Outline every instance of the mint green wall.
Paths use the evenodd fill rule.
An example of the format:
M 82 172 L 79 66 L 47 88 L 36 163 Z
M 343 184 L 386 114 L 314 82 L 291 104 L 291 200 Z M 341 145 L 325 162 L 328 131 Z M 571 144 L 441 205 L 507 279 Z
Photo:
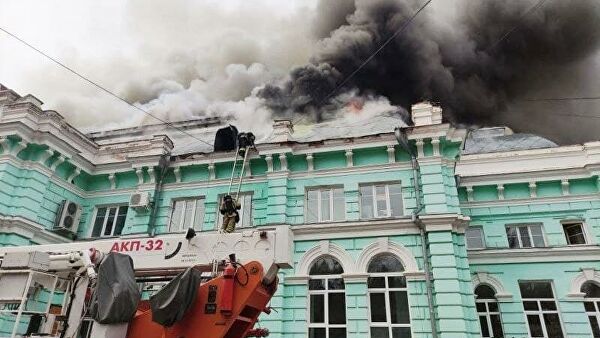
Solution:
M 527 263 L 511 264 L 507 262 L 503 264 L 471 265 L 472 273 L 485 272 L 500 280 L 506 291 L 512 294 L 512 300 L 508 302 L 500 302 L 500 308 L 505 336 L 510 337 L 520 337 L 527 336 L 527 326 L 519 289 L 519 281 L 539 280 L 552 281 L 555 295 L 560 312 L 565 337 L 574 338 L 592 337 L 591 328 L 581 301 L 573 301 L 566 297 L 569 292 L 571 280 L 579 273 L 582 266 L 591 268 L 600 269 L 600 262 L 596 262 Z

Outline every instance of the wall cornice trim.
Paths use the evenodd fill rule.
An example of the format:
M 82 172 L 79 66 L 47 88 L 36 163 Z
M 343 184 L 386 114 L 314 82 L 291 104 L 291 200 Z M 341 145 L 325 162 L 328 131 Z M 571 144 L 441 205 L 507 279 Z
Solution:
M 548 262 L 548 261 L 557 262 L 597 261 L 600 256 L 600 246 L 596 245 L 584 245 L 586 246 L 566 247 L 553 247 L 539 248 L 517 249 L 495 249 L 473 250 L 468 250 L 468 260 L 470 265 L 485 264 L 510 264 L 527 263 Z

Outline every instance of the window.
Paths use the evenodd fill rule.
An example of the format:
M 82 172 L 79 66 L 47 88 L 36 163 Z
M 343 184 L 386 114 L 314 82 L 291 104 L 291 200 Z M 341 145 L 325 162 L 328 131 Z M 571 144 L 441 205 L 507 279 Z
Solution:
M 560 317 L 554 297 L 551 283 L 546 281 L 533 281 L 529 282 L 519 282 L 519 286 L 529 330 L 529 337 L 558 338 L 563 338 Z
M 543 233 L 541 224 L 521 224 L 517 225 L 506 225 L 506 231 L 510 248 L 520 248 L 543 247 L 545 246 Z
M 481 329 L 482 338 L 500 338 L 504 337 L 502 328 L 501 319 L 498 303 L 495 297 L 495 292 L 491 287 L 481 284 L 475 290 L 475 294 L 476 298 L 475 301 Z
M 93 319 L 88 317 L 84 317 L 81 321 L 79 330 L 77 338 L 91 338 L 92 329 L 93 327 L 94 321 Z
M 368 288 L 370 319 L 370 338 L 410 338 L 411 334 L 410 319 L 406 280 L 402 273 L 404 270 L 400 261 L 394 256 L 390 254 L 382 254 L 375 257 L 370 263 L 368 267 L 369 278 L 367 282 Z
M 110 206 L 97 208 L 96 215 L 91 237 L 108 237 L 121 235 L 123 228 L 125 224 L 128 206 L 124 205 L 125 206 Z
M 581 292 L 585 293 L 584 304 L 585 310 L 589 320 L 594 338 L 600 338 L 600 287 L 596 284 L 591 282 L 587 282 L 582 285 Z
M 345 201 L 343 188 L 339 187 L 323 187 L 319 188 L 309 189 L 307 192 L 306 215 L 306 223 L 312 223 L 334 221 L 340 221 L 345 219 Z
M 377 184 L 361 185 L 359 188 L 360 198 L 361 218 L 363 219 L 393 217 L 398 217 L 403 215 L 403 203 L 400 183 L 381 183 Z
M 566 240 L 568 245 L 575 245 L 586 244 L 586 241 L 583 224 L 580 222 L 575 223 L 564 223 L 562 224 Z
M 236 227 L 237 228 L 249 227 L 252 226 L 252 193 L 239 193 L 238 200 L 241 206 L 240 210 L 238 210 L 240 220 Z M 217 225 L 218 229 L 222 227 L 223 222 L 223 218 L 218 209 L 219 209 L 222 202 L 222 200 L 225 195 L 221 195 L 219 198 L 219 202 L 217 208 Z M 233 198 L 236 196 L 232 194 Z
M 465 233 L 466 242 L 468 250 L 469 249 L 480 249 L 485 248 L 485 245 L 483 237 L 483 229 L 479 227 L 468 227 Z
M 310 277 L 309 282 L 309 322 L 308 324 L 309 338 L 346 338 L 346 319 L 345 286 L 344 282 L 341 276 L 343 269 L 340 263 L 332 257 L 326 256 L 318 259 L 314 262 L 309 272 Z
M 170 222 L 170 231 L 175 232 L 180 231 L 184 231 L 190 227 L 200 231 L 204 218 L 204 198 L 194 198 L 192 199 L 182 199 L 173 201 L 172 212 Z

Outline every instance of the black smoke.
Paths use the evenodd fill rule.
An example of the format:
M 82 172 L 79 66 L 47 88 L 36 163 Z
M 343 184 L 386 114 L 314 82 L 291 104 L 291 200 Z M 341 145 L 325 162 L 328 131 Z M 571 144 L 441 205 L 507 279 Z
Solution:
M 545 86 L 555 86 L 562 81 L 571 82 L 580 74 L 564 71 L 585 60 L 598 51 L 600 40 L 600 0 L 547 0 L 534 10 L 529 11 L 538 1 L 500 0 L 449 2 L 443 5 L 459 14 L 452 20 L 440 20 L 430 8 L 426 8 L 413 22 L 362 69 L 332 95 L 332 91 L 355 70 L 385 41 L 401 28 L 425 1 L 421 0 L 367 0 L 341 1 L 333 6 L 329 0 L 322 0 L 314 31 L 318 42 L 318 49 L 310 63 L 293 69 L 288 80 L 283 83 L 267 85 L 258 93 L 277 114 L 295 113 L 313 115 L 319 121 L 341 94 L 355 91 L 361 96 L 386 96 L 393 104 L 408 108 L 412 104 L 422 100 L 437 102 L 444 108 L 446 115 L 452 122 L 483 125 L 505 121 L 510 117 L 512 104 L 544 92 Z

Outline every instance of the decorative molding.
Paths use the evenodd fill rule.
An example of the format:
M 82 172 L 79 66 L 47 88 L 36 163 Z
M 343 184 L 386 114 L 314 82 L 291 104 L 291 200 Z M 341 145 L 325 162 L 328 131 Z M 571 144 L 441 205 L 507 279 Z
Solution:
M 147 168 L 147 172 L 148 174 L 150 179 L 149 183 L 150 183 L 154 184 L 156 181 L 156 175 L 155 171 L 153 167 L 149 167 Z
M 396 161 L 395 156 L 395 146 L 393 145 L 388 145 L 387 148 L 388 159 L 388 163 L 393 163 Z
M 459 214 L 436 214 L 434 215 L 421 215 L 419 218 L 422 223 L 425 227 L 425 232 L 440 231 L 450 231 L 458 233 L 464 233 L 467 227 L 471 217 Z
M 420 272 L 416 259 L 410 250 L 398 243 L 392 242 L 387 238 L 380 238 L 364 248 L 358 257 L 356 266 L 357 268 L 357 272 L 367 273 L 368 269 L 368 266 L 372 259 L 378 255 L 385 253 L 390 253 L 397 257 L 403 265 L 405 272 L 411 273 Z
M 12 149 L 11 150 L 11 155 L 12 153 L 15 157 L 23 150 L 28 146 L 28 142 L 24 140 L 19 140 L 21 141 L 16 142 Z
M 528 183 L 530 184 L 528 185 L 529 189 L 530 197 L 532 198 L 536 198 L 537 196 L 537 187 L 536 182 L 533 181 Z
M 474 274 L 472 279 L 473 289 L 474 290 L 481 284 L 487 285 L 493 288 L 495 292 L 496 299 L 500 302 L 508 302 L 512 301 L 513 294 L 507 292 L 501 281 L 490 274 L 483 272 L 478 272 Z
M 296 274 L 300 276 L 305 276 L 309 275 L 310 268 L 316 259 L 322 256 L 330 256 L 336 259 L 341 264 L 345 274 L 350 274 L 356 272 L 354 259 L 344 249 L 337 245 L 323 239 L 318 245 L 313 247 L 304 253 L 297 266 Z
M 50 168 L 53 171 L 55 171 L 59 165 L 60 165 L 68 159 L 65 156 L 61 155 L 59 155 L 57 159 L 53 162 Z
M 431 139 L 431 143 L 433 147 L 433 156 L 439 156 L 440 154 L 440 139 L 436 137 Z
M 308 171 L 313 171 L 314 169 L 313 154 L 311 153 L 307 153 L 306 156 Z
M 144 184 L 144 179 L 143 168 L 136 168 L 135 171 L 136 176 L 137 174 L 138 181 L 138 185 L 140 185 Z
M 461 208 L 495 207 L 496 206 L 522 206 L 526 203 L 528 205 L 546 204 L 553 203 L 572 202 L 596 200 L 598 199 L 598 193 L 587 194 L 563 196 L 543 197 L 538 197 L 534 199 L 529 198 L 507 199 L 501 201 L 497 200 L 489 201 L 479 201 L 461 202 Z
M 76 177 L 80 175 L 81 171 L 79 168 L 75 168 L 75 169 L 67 179 L 67 182 L 70 183 L 74 183 L 73 181 Z
M 45 149 L 43 153 L 42 153 L 37 161 L 41 164 L 44 165 L 49 158 L 54 155 L 54 151 L 49 148 L 47 149 Z
M 361 283 L 366 284 L 368 279 L 368 274 L 366 273 L 344 273 L 341 275 L 344 280 L 345 283 Z
M 408 235 L 415 235 L 419 234 L 419 229 L 410 218 L 401 218 L 397 219 L 382 219 L 359 221 L 353 221 L 292 225 L 291 230 L 293 231 L 295 240 L 320 240 L 346 238 L 381 236 Z
M 24 237 L 37 244 L 49 244 L 70 242 L 68 239 L 49 231 L 39 224 L 28 219 L 18 216 L 0 216 L 0 233 L 7 234 L 15 234 Z
M 177 183 L 181 183 L 181 167 L 176 167 L 175 169 L 174 167 L 175 182 Z
M 561 182 L 562 192 L 563 196 L 568 196 L 570 193 L 569 185 L 569 180 L 567 179 L 562 179 Z
M 348 149 L 345 151 L 346 161 L 346 166 L 348 167 L 352 167 L 354 166 L 353 161 L 353 153 L 352 149 Z
M 110 183 L 110 184 L 112 190 L 116 189 L 116 177 L 114 173 L 112 173 L 108 175 L 108 179 Z
M 423 139 L 418 139 L 416 140 L 416 144 L 418 155 L 418 157 L 422 158 L 423 156 L 424 158 L 424 143 Z
M 504 200 L 504 185 L 502 184 L 498 184 L 497 187 L 497 195 L 499 200 Z
M 470 265 L 487 264 L 514 264 L 523 263 L 546 262 L 550 261 L 557 262 L 597 261 L 600 256 L 600 246 L 596 245 L 582 245 L 574 247 L 572 246 L 537 248 L 511 249 L 507 248 L 503 249 L 494 249 L 472 250 L 468 250 L 468 259 Z
M 467 196 L 467 201 L 471 202 L 474 201 L 474 193 L 473 186 L 466 186 Z
M 310 278 L 308 275 L 301 276 L 299 275 L 285 275 L 283 281 L 284 285 L 308 285 L 308 282 Z
M 2 150 L 3 154 L 7 154 L 10 153 L 10 142 L 8 138 L 4 137 L 0 137 L 0 145 L 2 148 Z
M 280 153 L 278 157 L 280 162 L 281 167 L 280 170 L 282 171 L 286 171 L 288 170 L 287 163 L 287 158 L 285 153 Z
M 273 172 L 273 156 L 270 154 L 269 154 L 265 156 L 265 160 L 267 165 L 267 172 Z
M 580 273 L 575 276 L 571 281 L 569 293 L 568 292 L 567 297 L 573 300 L 583 300 L 586 294 L 581 291 L 582 286 L 587 282 L 592 282 L 600 286 L 600 272 L 592 268 L 582 268 Z
M 209 178 L 211 180 L 215 180 L 216 178 L 215 166 L 214 162 L 212 162 L 208 164 Z

